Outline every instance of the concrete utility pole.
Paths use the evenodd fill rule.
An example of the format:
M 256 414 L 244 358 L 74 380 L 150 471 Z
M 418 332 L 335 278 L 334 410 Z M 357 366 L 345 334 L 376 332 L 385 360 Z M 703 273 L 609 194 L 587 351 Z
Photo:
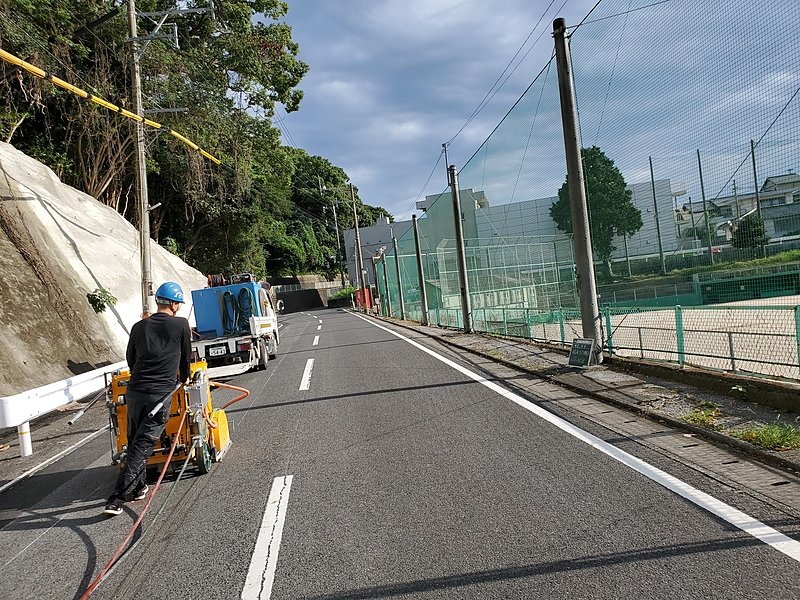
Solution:
M 333 213 L 337 245 L 336 261 L 340 275 L 341 284 L 343 288 L 346 287 L 345 279 L 342 265 L 341 254 L 342 254 L 336 207 L 336 199 L 334 197 L 331 203 Z M 324 192 L 326 189 L 322 182 L 320 177 L 318 175 L 318 183 L 323 202 L 325 201 Z
M 464 332 L 469 333 L 473 332 L 470 319 L 471 311 L 469 293 L 469 288 L 467 272 L 461 212 L 460 195 L 459 191 L 457 170 L 455 165 L 450 165 L 448 170 L 449 176 L 449 184 L 451 188 L 451 192 L 455 233 L 455 238 L 457 259 L 459 275 L 459 280 Z
M 145 142 L 144 125 L 142 121 L 135 121 L 135 132 L 136 148 L 135 153 L 136 175 L 136 184 L 139 218 L 142 304 L 142 313 L 151 313 L 149 298 L 153 293 L 151 269 L 150 228 L 150 222 L 145 149 Z M 143 118 L 142 94 L 139 55 L 137 48 L 138 29 L 135 0 L 128 0 L 127 12 L 130 40 L 132 95 L 132 112 Z
M 704 188 L 704 183 L 701 159 L 699 149 L 697 149 L 698 168 L 701 188 L 701 193 L 704 215 L 704 224 L 706 231 L 706 235 L 708 239 L 707 246 L 710 259 L 710 264 L 714 265 L 714 259 L 712 245 L 712 233 L 709 220 L 707 203 Z
M 566 42 L 566 23 L 564 18 L 556 18 L 553 23 L 553 33 L 557 66 L 563 131 L 567 168 L 573 236 L 573 240 L 581 314 L 583 337 L 595 340 L 595 362 L 602 363 L 602 334 L 598 303 L 586 196 L 585 192 L 580 139 L 569 48 Z
M 424 270 L 423 266 L 417 219 L 416 215 L 412 214 L 412 223 L 414 234 L 415 248 L 417 263 L 419 285 L 421 302 L 422 324 L 429 325 L 427 298 L 425 286 Z
M 762 225 L 766 231 L 766 227 L 763 218 L 760 199 L 758 176 L 757 175 L 755 151 L 755 144 L 752 138 L 750 142 L 751 148 L 751 154 L 755 193 L 757 213 Z M 766 244 L 762 244 L 762 250 L 763 256 L 765 259 L 767 255 Z
M 658 207 L 655 184 L 652 157 L 649 157 L 649 163 L 651 179 L 651 186 L 653 197 L 654 210 L 658 242 L 659 253 L 661 268 L 661 274 L 666 276 L 666 267 L 663 246 L 660 224 Z
M 388 280 L 388 269 L 386 261 L 386 255 L 384 251 L 381 256 L 382 256 L 383 266 L 383 272 L 384 286 L 386 298 L 386 309 L 387 307 L 386 315 L 392 317 L 392 312 L 390 294 Z
M 353 207 L 354 223 L 356 259 L 358 264 L 356 265 L 357 273 L 357 282 L 362 291 L 366 308 L 370 308 L 370 302 L 367 296 L 366 284 L 365 283 L 363 262 L 356 206 L 353 183 L 349 184 L 352 203 Z
M 397 276 L 398 296 L 400 311 L 400 319 L 405 321 L 405 313 L 404 298 L 400 268 L 400 264 L 398 250 L 398 246 L 396 237 L 392 236 L 392 240 L 394 255 L 395 265 Z

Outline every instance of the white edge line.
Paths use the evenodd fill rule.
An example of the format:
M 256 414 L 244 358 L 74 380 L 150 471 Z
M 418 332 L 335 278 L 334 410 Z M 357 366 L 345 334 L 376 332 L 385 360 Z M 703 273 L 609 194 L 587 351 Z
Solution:
M 405 341 L 477 382 L 483 385 L 554 425 L 564 431 L 650 479 L 656 483 L 679 495 L 793 559 L 800 562 L 800 542 L 785 535 L 750 516 L 677 478 L 587 432 L 510 391 L 490 381 L 415 341 L 357 314 L 353 313 L 357 317 Z
M 313 342 L 312 341 L 312 346 L 317 346 L 319 342 L 319 335 L 315 336 Z
M 314 358 L 308 358 L 302 377 L 301 382 L 299 389 L 301 391 L 310 389 L 310 379 L 313 367 L 314 362 Z
M 30 469 L 14 479 L 0 487 L 0 494 L 20 481 L 55 462 L 73 451 L 82 445 L 108 429 L 110 425 L 105 426 L 80 440 L 76 443 L 36 466 Z
M 281 477 L 276 477 L 273 482 L 259 531 L 245 583 L 241 596 L 241 600 L 270 600 L 277 563 L 278 554 L 287 510 L 289 494 L 293 477 L 291 474 Z

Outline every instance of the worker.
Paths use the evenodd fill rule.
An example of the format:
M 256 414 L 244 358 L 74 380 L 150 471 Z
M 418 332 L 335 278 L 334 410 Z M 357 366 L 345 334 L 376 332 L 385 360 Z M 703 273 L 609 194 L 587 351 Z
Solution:
M 159 287 L 154 295 L 158 311 L 148 318 L 140 320 L 132 328 L 126 352 L 126 358 L 131 374 L 125 396 L 127 407 L 127 448 L 124 468 L 120 474 L 114 491 L 108 499 L 103 513 L 112 516 L 122 514 L 124 501 L 144 499 L 148 491 L 145 479 L 147 461 L 156 442 L 160 438 L 168 419 L 171 403 L 170 393 L 180 383 L 188 383 L 190 375 L 191 335 L 188 320 L 177 315 L 185 299 L 181 288 L 176 282 L 166 282 Z M 150 418 L 149 414 L 163 400 L 163 407 Z

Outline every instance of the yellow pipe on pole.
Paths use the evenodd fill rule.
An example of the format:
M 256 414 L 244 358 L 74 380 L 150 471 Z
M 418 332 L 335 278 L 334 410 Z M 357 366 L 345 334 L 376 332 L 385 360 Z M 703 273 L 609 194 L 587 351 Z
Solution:
M 53 84 L 82 98 L 90 101 L 111 111 L 155 129 L 164 129 L 172 136 L 191 148 L 198 151 L 204 157 L 219 165 L 221 161 L 181 134 L 172 130 L 157 122 L 144 118 L 79 88 L 23 60 L 4 50 L 0 49 L 0 59 L 25 70 L 36 77 L 49 80 Z

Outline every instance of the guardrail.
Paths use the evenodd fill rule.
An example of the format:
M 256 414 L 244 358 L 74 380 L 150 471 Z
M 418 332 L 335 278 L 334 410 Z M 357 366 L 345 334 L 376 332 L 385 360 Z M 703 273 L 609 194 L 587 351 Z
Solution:
M 0 398 L 0 428 L 16 427 L 18 432 L 21 456 L 28 456 L 33 453 L 30 429 L 30 421 L 73 401 L 79 400 L 99 391 L 106 385 L 106 375 L 128 366 L 124 360 L 101 368 L 14 395 Z

